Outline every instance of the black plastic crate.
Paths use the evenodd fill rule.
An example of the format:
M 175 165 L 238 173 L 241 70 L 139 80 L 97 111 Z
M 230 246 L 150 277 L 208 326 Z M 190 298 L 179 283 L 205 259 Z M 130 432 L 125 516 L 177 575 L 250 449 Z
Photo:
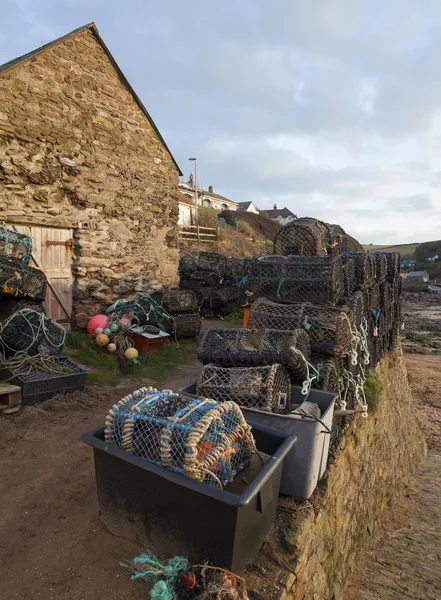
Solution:
M 42 371 L 27 373 L 28 367 L 26 365 L 14 371 L 7 369 L 0 370 L 0 379 L 8 379 L 10 383 L 21 387 L 22 391 L 22 404 L 32 404 L 47 400 L 58 394 L 69 393 L 75 391 L 82 391 L 86 385 L 87 372 L 67 358 L 64 357 L 56 359 L 60 367 L 65 367 L 76 369 L 76 373 L 50 373 Z
M 196 481 L 126 452 L 104 442 L 104 425 L 80 437 L 82 441 L 93 447 L 100 514 L 106 527 L 110 532 L 153 548 L 157 554 L 166 557 L 182 555 L 195 562 L 208 561 L 213 564 L 240 573 L 258 550 L 273 525 L 277 506 L 283 460 L 295 443 L 296 438 L 282 431 L 251 423 L 257 449 L 271 457 L 251 483 L 238 495 Z

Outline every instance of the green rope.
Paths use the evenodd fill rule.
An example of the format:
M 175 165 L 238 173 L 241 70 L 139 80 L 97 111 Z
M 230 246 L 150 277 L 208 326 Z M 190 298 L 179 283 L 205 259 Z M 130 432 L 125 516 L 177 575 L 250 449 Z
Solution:
M 177 556 L 172 559 L 166 564 L 162 564 L 155 555 L 144 554 L 134 558 L 131 562 L 121 563 L 121 566 L 131 569 L 131 579 L 136 580 L 140 579 L 150 581 L 155 583 L 150 593 L 151 600 L 173 600 L 174 596 L 173 589 L 177 579 L 180 574 L 188 569 L 188 561 L 185 557 Z
M 277 292 L 277 297 L 280 297 L 280 291 L 283 284 L 286 279 L 285 277 L 282 277 L 279 282 Z

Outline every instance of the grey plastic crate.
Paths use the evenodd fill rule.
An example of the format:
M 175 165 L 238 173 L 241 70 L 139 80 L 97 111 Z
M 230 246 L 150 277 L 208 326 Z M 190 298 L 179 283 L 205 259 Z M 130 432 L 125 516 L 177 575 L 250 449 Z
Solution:
M 254 409 L 241 407 L 247 421 L 251 424 L 255 423 L 280 430 L 297 437 L 297 442 L 284 461 L 280 490 L 281 494 L 304 499 L 309 499 L 326 470 L 328 458 L 330 439 L 336 394 L 319 390 L 311 390 L 308 396 L 308 401 L 318 404 L 321 412 L 320 421 L 310 418 L 306 418 L 296 414 L 280 415 Z M 291 396 L 292 404 L 301 404 L 305 398 L 301 393 L 301 387 L 293 385 Z M 195 381 L 179 389 L 182 394 L 196 397 L 196 381 Z

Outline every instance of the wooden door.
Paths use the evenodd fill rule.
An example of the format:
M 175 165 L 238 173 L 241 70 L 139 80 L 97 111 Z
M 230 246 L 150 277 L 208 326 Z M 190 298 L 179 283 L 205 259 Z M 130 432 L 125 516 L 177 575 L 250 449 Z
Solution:
M 47 316 L 61 322 L 70 322 L 72 313 L 72 289 L 73 285 L 72 264 L 72 253 L 73 233 L 72 229 L 51 228 L 47 227 L 16 225 L 7 225 L 7 227 L 31 236 L 33 240 L 32 260 L 29 265 L 43 270 L 47 276 L 48 284 L 45 301 L 45 312 Z

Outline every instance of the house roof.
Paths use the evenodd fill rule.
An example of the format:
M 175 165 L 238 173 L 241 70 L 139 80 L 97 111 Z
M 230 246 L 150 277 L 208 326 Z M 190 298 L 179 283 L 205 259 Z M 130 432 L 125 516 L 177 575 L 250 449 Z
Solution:
M 427 274 L 426 271 L 414 271 L 412 272 L 408 272 L 407 276 L 410 277 L 419 277 L 425 275 L 423 274 Z
M 0 75 L 14 68 L 35 57 L 49 49 L 88 30 L 92 32 L 98 42 L 104 50 L 122 82 L 131 94 L 135 102 L 144 114 L 165 148 L 170 155 L 180 175 L 182 175 L 182 172 L 154 122 L 147 110 L 128 81 L 101 37 L 95 24 L 93 22 L 76 29 L 67 34 L 56 39 L 28 53 L 14 59 L 0 66 Z
M 201 195 L 210 197 L 214 198 L 234 204 L 238 204 L 237 203 L 223 196 L 216 193 L 212 192 L 199 188 L 198 189 L 198 196 L 202 196 Z M 194 188 L 190 187 L 188 183 L 186 182 L 180 182 L 179 186 L 183 189 L 188 192 L 189 191 L 194 193 Z
M 281 209 L 261 210 L 260 212 L 267 214 L 270 218 L 274 219 L 278 217 L 287 218 L 288 216 L 292 216 L 293 218 L 297 218 L 295 214 L 291 212 L 288 208 L 284 207 L 286 208 Z
M 188 205 L 193 206 L 195 205 L 194 201 L 189 197 L 186 195 L 180 192 L 178 192 L 178 199 L 179 203 Z
M 248 201 L 250 202 L 239 202 L 238 205 L 239 209 L 243 210 L 247 210 L 252 204 L 252 201 Z

